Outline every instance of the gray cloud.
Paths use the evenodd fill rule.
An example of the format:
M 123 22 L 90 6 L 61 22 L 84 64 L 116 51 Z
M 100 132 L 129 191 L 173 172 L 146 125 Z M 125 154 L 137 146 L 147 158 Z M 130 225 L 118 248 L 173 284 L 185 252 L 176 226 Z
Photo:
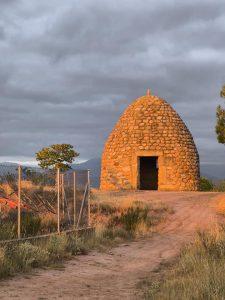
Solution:
M 0 2 L 0 120 L 0 157 L 24 157 L 29 160 L 39 148 L 52 143 L 71 142 L 81 154 L 81 158 L 99 157 L 105 139 L 125 107 L 138 96 L 143 95 L 149 86 L 153 93 L 162 97 L 172 104 L 185 121 L 195 137 L 202 162 L 224 162 L 225 154 L 223 146 L 217 144 L 214 128 L 215 124 L 215 109 L 219 102 L 219 91 L 225 80 L 224 36 L 225 32 L 225 2 L 208 0 L 203 1 L 143 1 L 133 0 L 119 1 L 87 0 L 81 1 L 73 0 L 63 1 L 59 0 L 45 1 L 6 0 Z

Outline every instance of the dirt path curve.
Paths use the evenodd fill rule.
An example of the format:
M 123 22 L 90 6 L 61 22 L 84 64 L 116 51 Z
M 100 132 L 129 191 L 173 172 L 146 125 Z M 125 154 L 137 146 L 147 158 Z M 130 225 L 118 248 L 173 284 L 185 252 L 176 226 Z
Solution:
M 183 193 L 175 192 L 147 192 L 143 191 L 138 193 L 139 198 L 165 202 L 174 209 L 175 213 L 171 215 L 167 221 L 160 226 L 160 230 L 150 238 L 142 239 L 115 248 L 109 253 L 101 253 L 93 252 L 86 256 L 80 256 L 66 263 L 65 270 L 38 270 L 33 276 L 22 275 L 0 283 L 0 299 L 53 299 L 140 299 L 136 286 L 139 281 L 147 276 L 150 276 L 152 271 L 162 263 L 171 259 L 178 254 L 182 245 L 192 238 L 197 228 L 206 228 L 216 222 L 217 217 L 214 209 L 217 199 L 217 193 L 195 193 L 187 192 Z

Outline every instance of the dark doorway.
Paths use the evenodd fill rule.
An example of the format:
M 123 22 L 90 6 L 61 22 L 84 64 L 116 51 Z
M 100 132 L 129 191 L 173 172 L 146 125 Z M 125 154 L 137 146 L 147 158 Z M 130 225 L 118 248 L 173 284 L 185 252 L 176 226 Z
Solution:
M 140 187 L 141 190 L 158 190 L 158 157 L 140 157 L 139 163 L 140 165 L 139 164 Z

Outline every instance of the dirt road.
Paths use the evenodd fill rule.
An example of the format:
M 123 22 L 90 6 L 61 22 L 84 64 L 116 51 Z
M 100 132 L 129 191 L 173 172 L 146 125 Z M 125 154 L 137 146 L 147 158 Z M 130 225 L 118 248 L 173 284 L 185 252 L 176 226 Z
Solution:
M 22 275 L 0 283 L 0 299 L 66 299 L 140 299 L 140 294 L 136 286 L 139 281 L 148 276 L 151 276 L 151 272 L 162 263 L 170 260 L 178 254 L 182 245 L 192 238 L 197 228 L 207 228 L 217 221 L 215 207 L 217 200 L 218 193 L 194 193 L 188 192 L 184 193 L 176 192 L 147 192 L 143 191 L 138 194 L 138 198 L 165 202 L 174 209 L 175 213 L 171 215 L 165 223 L 160 225 L 159 232 L 148 238 L 125 244 L 111 250 L 110 253 L 101 253 L 93 252 L 86 256 L 80 256 L 66 263 L 64 270 L 39 270 L 33 275 Z

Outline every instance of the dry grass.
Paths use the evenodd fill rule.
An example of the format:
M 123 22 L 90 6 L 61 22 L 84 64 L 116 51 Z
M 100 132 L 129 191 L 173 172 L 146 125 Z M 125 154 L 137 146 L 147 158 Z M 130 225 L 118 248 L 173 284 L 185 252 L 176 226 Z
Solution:
M 194 241 L 183 249 L 177 261 L 162 267 L 152 278 L 142 283 L 142 288 L 145 289 L 147 285 L 146 299 L 166 299 L 170 300 L 177 299 L 182 299 L 187 300 L 192 299 L 201 300 L 210 299 L 214 300 L 221 299 L 225 299 L 225 226 L 223 225 L 218 225 L 210 230 L 196 233 L 196 237 Z M 225 197 L 223 193 L 217 197 L 217 203 L 216 207 L 217 213 L 224 217 L 225 215 Z
M 85 254 L 87 250 L 84 240 L 81 239 L 76 236 L 67 236 L 62 234 L 53 236 L 48 240 L 37 241 L 32 243 L 28 242 L 21 243 L 17 244 L 12 244 L 5 246 L 0 247 L 0 279 L 3 278 L 14 275 L 19 272 L 27 272 L 34 268 L 45 266 L 54 266 L 66 259 L 70 258 L 75 255 L 80 254 Z
M 151 282 L 146 295 L 147 299 L 191 299 L 224 299 L 225 295 L 225 228 L 220 226 L 221 227 L 216 227 L 210 231 L 206 232 L 198 232 L 195 241 L 184 249 L 181 254 L 177 263 L 171 267 L 169 269 L 165 274 L 164 278 L 158 281 Z
M 161 203 L 143 201 L 136 195 L 129 197 L 122 193 L 110 194 L 92 193 L 91 212 L 92 225 L 96 228 L 95 233 L 92 237 L 79 238 L 75 236 L 56 235 L 41 243 L 32 244 L 28 242 L 7 247 L 0 248 L 0 279 L 18 272 L 26 272 L 33 268 L 43 266 L 48 266 L 62 261 L 78 254 L 84 254 L 92 249 L 105 250 L 125 240 L 131 239 L 151 233 L 154 226 L 165 219 L 167 215 L 172 212 L 167 206 Z M 34 230 L 43 230 L 43 226 L 47 228 L 55 226 L 55 219 L 48 215 L 43 218 L 36 220 L 35 223 L 30 218 L 26 224 L 26 230 L 33 231 Z M 38 226 L 37 228 L 36 224 L 38 220 Z
M 222 196 L 219 196 L 218 201 L 217 208 L 216 206 L 217 211 L 220 215 L 225 216 L 225 197 L 224 195 L 220 195 Z
M 107 229 L 118 229 L 127 231 L 128 235 L 137 236 L 141 236 L 146 234 L 151 233 L 155 226 L 166 218 L 168 214 L 173 212 L 168 206 L 163 203 L 155 201 L 144 201 L 140 198 L 140 194 L 134 192 L 132 195 L 130 192 L 128 196 L 126 192 L 106 192 L 94 191 L 92 194 L 92 219 L 94 227 L 101 227 Z

